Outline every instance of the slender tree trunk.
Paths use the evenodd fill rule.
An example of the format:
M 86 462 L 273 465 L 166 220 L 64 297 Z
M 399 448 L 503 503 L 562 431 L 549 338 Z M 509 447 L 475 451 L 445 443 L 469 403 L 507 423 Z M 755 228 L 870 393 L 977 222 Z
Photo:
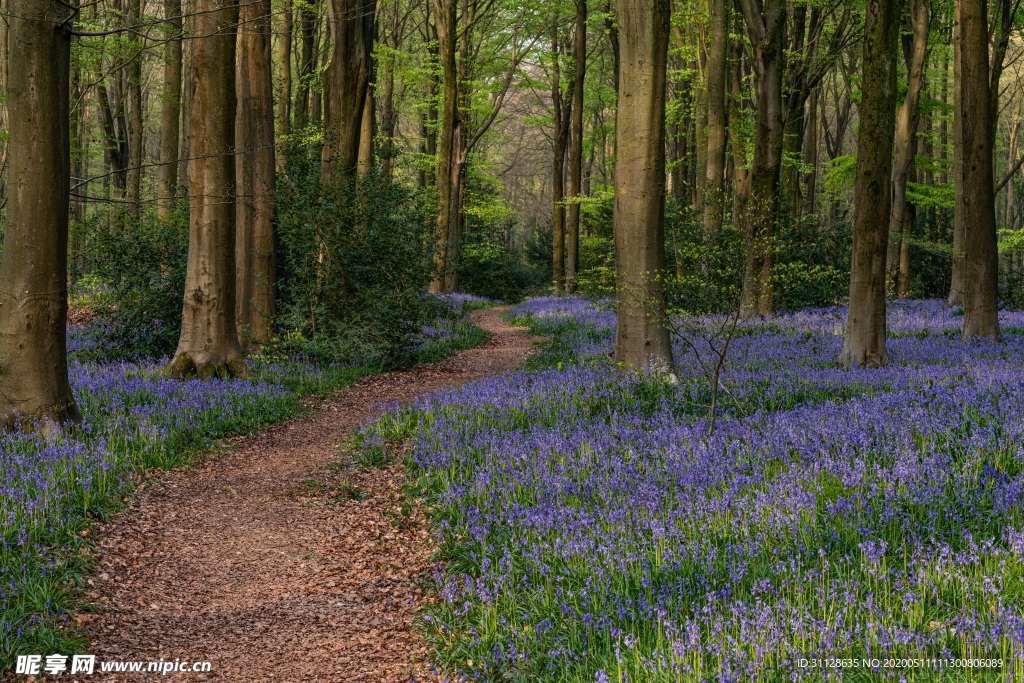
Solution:
M 804 181 L 806 189 L 800 213 L 806 212 L 813 215 L 815 211 L 816 199 L 817 176 L 819 143 L 819 116 L 818 105 L 820 89 L 816 88 L 811 91 L 809 99 L 807 120 L 809 124 L 805 129 L 802 151 L 803 163 L 808 170 L 805 174 Z
M 329 0 L 333 52 L 328 74 L 329 85 L 327 103 L 322 178 L 325 183 L 351 180 L 357 171 L 364 110 L 372 74 L 372 51 L 375 21 L 375 0 Z
M 575 292 L 575 283 L 579 267 L 579 247 L 583 168 L 583 118 L 587 49 L 587 0 L 575 0 L 576 16 L 574 47 L 575 70 L 572 103 L 571 146 L 570 155 L 570 193 L 572 201 L 568 209 L 568 220 L 566 278 L 567 293 Z
M 910 19 L 913 35 L 905 39 L 904 51 L 907 58 L 908 84 L 906 95 L 897 113 L 895 139 L 895 157 L 892 175 L 892 207 L 887 255 L 888 288 L 895 293 L 898 287 L 900 252 L 902 242 L 910 238 L 903 233 L 908 224 L 905 218 L 910 209 L 907 197 L 907 186 L 913 166 L 916 151 L 915 138 L 919 120 L 919 102 L 924 80 L 924 70 L 930 22 L 930 0 L 910 0 Z
M 726 85 L 728 73 L 727 57 L 728 51 L 728 6 L 725 0 L 711 0 L 711 18 L 707 65 L 707 156 L 704 210 L 704 239 L 709 242 L 715 239 L 722 226 L 723 218 L 723 189 L 726 143 Z
M 0 374 L 0 414 L 7 429 L 22 419 L 40 419 L 44 432 L 63 422 L 81 420 L 69 383 L 66 356 L 68 212 L 70 177 L 69 105 L 70 35 L 64 22 L 71 17 L 67 6 L 54 0 L 9 0 L 10 51 L 18 57 L 10 61 L 6 92 L 10 118 L 9 196 L 0 267 L 0 355 L 3 359 L 3 370 Z
M 138 218 L 141 210 L 141 186 L 144 132 L 143 126 L 142 83 L 142 67 L 143 55 L 141 42 L 138 37 L 132 37 L 130 41 L 132 58 L 126 67 L 128 86 L 128 117 L 129 165 L 127 175 L 128 197 L 128 211 L 133 217 Z M 129 0 L 128 25 L 138 25 L 141 19 L 141 0 Z
M 237 53 L 235 156 L 236 188 L 236 316 L 239 338 L 246 342 L 267 342 L 273 337 L 273 318 L 276 312 L 274 215 L 275 211 L 275 164 L 273 83 L 270 40 L 271 24 L 271 0 L 247 0 L 240 7 L 240 27 L 238 33 Z
M 181 0 L 165 0 L 166 41 L 164 51 L 163 93 L 161 103 L 161 132 L 158 174 L 157 203 L 158 217 L 164 220 L 168 219 L 173 208 L 178 184 L 179 139 L 180 133 L 182 75 L 182 23 L 181 19 L 182 7 Z
M 236 328 L 235 213 L 235 174 L 234 159 L 236 104 L 235 77 L 236 35 L 239 13 L 236 0 L 195 0 L 194 35 L 190 60 L 190 150 L 193 158 L 188 167 L 190 214 L 189 248 L 181 333 L 175 357 L 167 370 L 172 377 L 197 376 L 201 378 L 243 374 L 245 369 Z
M 373 170 L 374 150 L 374 137 L 376 125 L 376 112 L 373 89 L 369 88 L 365 99 L 363 112 L 361 120 L 361 126 L 357 167 L 357 175 L 362 178 Z
M 315 55 L 314 48 L 314 43 L 317 21 L 317 14 L 315 9 L 311 9 L 305 3 L 299 15 L 299 27 L 301 39 L 299 59 L 298 58 L 299 80 L 295 103 L 295 127 L 300 131 L 309 125 L 311 82 L 313 75 Z
M 666 321 L 666 295 L 662 277 L 665 269 L 664 234 L 665 160 L 664 140 L 667 52 L 670 27 L 670 6 L 667 0 L 617 0 L 617 15 L 622 42 L 616 130 L 615 204 L 613 213 L 617 296 L 617 317 L 615 361 L 629 367 L 672 368 L 672 352 Z
M 458 180 L 460 173 L 460 161 L 457 157 L 461 146 L 461 120 L 459 115 L 456 58 L 457 4 L 455 0 L 433 0 L 441 73 L 442 105 L 439 112 L 440 130 L 437 142 L 437 174 L 438 196 L 435 247 L 435 272 L 430 287 L 431 292 L 449 291 L 450 278 L 446 277 L 453 266 L 454 246 L 451 242 L 451 224 L 457 218 L 458 206 Z
M 571 102 L 566 102 L 562 90 L 560 75 L 560 63 L 562 59 L 562 51 L 559 44 L 557 25 L 553 24 L 551 28 L 551 44 L 552 72 L 551 91 L 553 115 L 552 211 L 553 271 L 554 294 L 558 295 L 564 293 L 565 283 L 565 219 L 566 215 L 565 198 L 565 164 L 571 120 Z M 569 89 L 574 90 L 573 84 Z
M 964 337 L 999 338 L 998 311 L 998 265 L 993 168 L 994 117 L 989 82 L 988 16 L 986 0 L 960 0 L 960 77 L 957 83 L 960 104 L 955 114 L 960 118 L 958 141 L 962 160 L 957 168 L 958 204 L 965 226 L 963 275 Z
M 964 304 L 964 257 L 966 249 L 966 228 L 962 208 L 964 201 L 960 195 L 963 189 L 959 179 L 961 175 L 964 153 L 961 147 L 962 140 L 961 131 L 961 90 L 958 85 L 962 78 L 961 11 L 961 0 L 954 0 L 953 43 L 953 111 L 953 170 L 955 194 L 953 237 L 953 253 L 951 285 L 947 303 L 950 307 Z
M 899 0 L 868 0 L 863 45 L 863 72 L 858 141 L 849 310 L 841 363 L 847 366 L 879 367 L 887 364 L 886 333 L 885 263 L 891 204 L 891 180 L 897 80 L 896 52 L 902 6 Z
M 292 0 L 281 0 L 280 21 L 277 48 L 277 62 L 278 84 L 276 120 L 276 134 L 278 138 L 290 134 L 291 118 L 292 73 L 291 57 L 292 49 L 293 15 Z M 284 145 L 280 144 L 278 148 L 278 157 L 277 162 L 282 168 L 285 166 Z

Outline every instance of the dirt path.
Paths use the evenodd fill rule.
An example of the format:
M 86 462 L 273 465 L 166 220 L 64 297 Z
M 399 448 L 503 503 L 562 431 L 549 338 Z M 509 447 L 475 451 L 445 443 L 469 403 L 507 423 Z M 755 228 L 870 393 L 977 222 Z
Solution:
M 348 473 L 347 483 L 358 487 L 362 500 L 347 498 L 341 474 L 322 467 L 338 459 L 336 447 L 356 426 L 376 416 L 382 403 L 406 403 L 423 394 L 517 368 L 531 352 L 533 338 L 501 321 L 501 308 L 473 312 L 473 320 L 494 335 L 485 346 L 459 353 L 433 365 L 368 378 L 340 392 L 308 416 L 235 440 L 226 453 L 192 466 L 172 470 L 142 492 L 130 511 L 102 530 L 95 584 L 87 596 L 103 605 L 102 613 L 80 615 L 98 660 L 212 661 L 212 674 L 170 674 L 172 680 L 384 682 L 407 681 L 424 652 L 410 626 L 424 595 L 414 580 L 428 569 L 429 542 L 421 515 L 413 512 L 413 525 L 392 523 L 400 513 L 401 466 Z M 157 680 L 159 674 L 97 675 L 82 680 Z

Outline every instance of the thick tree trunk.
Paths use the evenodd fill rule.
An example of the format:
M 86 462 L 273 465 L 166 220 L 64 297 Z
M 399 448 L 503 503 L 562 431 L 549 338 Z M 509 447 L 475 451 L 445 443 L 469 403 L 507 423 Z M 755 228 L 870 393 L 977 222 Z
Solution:
M 239 15 L 237 1 L 196 0 L 190 71 L 189 83 L 190 151 L 193 158 L 188 167 L 190 214 L 189 248 L 181 332 L 175 357 L 167 370 L 172 377 L 197 376 L 201 378 L 242 374 L 245 369 L 236 328 L 235 215 L 235 173 L 234 160 L 236 101 L 235 83 L 236 29 Z
M 904 53 L 907 58 L 908 82 L 906 95 L 897 113 L 895 139 L 895 156 L 892 175 L 892 206 L 887 257 L 888 288 L 896 294 L 899 289 L 899 268 L 901 244 L 909 238 L 909 233 L 904 234 L 904 229 L 910 225 L 905 216 L 911 211 L 907 198 L 907 187 L 916 152 L 915 138 L 919 120 L 919 100 L 924 81 L 924 70 L 930 22 L 930 0 L 909 0 L 912 35 L 904 39 Z
M 748 35 L 754 46 L 754 62 L 757 92 L 755 143 L 752 167 L 751 196 L 743 216 L 747 250 L 741 301 L 742 313 L 748 316 L 765 316 L 774 313 L 774 264 L 775 236 L 784 132 L 784 110 L 782 104 L 783 45 L 786 9 L 785 0 L 766 0 L 763 5 L 757 0 L 740 0 Z
M 291 118 L 292 74 L 291 62 L 293 23 L 293 15 L 292 0 L 282 0 L 277 48 L 277 65 L 278 83 L 276 121 L 276 136 L 279 138 L 290 134 Z M 285 163 L 284 152 L 284 144 L 278 146 L 278 164 L 284 167 Z
M 240 24 L 237 47 L 235 163 L 236 175 L 236 316 L 239 338 L 244 341 L 267 342 L 273 337 L 273 318 L 276 312 L 274 211 L 275 207 L 275 165 L 273 85 L 270 41 L 271 19 L 271 0 L 247 0 L 240 8 Z
M 583 118 L 587 49 L 587 0 L 575 0 L 576 16 L 574 47 L 574 55 L 575 69 L 572 105 L 570 164 L 570 193 L 572 201 L 568 208 L 568 219 L 566 265 L 566 291 L 571 294 L 575 291 L 575 283 L 579 267 L 579 245 L 583 171 Z
M 846 335 L 840 361 L 846 366 L 879 367 L 887 364 L 886 331 L 885 263 L 891 204 L 891 180 L 897 80 L 896 52 L 901 12 L 900 0 L 867 0 L 866 22 L 863 45 L 863 72 L 858 141 L 849 308 Z
M 436 144 L 438 197 L 435 240 L 435 273 L 429 288 L 432 293 L 452 291 L 457 282 L 451 277 L 455 259 L 452 225 L 458 218 L 459 180 L 461 173 L 461 160 L 457 157 L 461 146 L 461 120 L 458 107 L 457 70 L 456 61 L 457 7 L 456 0 L 433 0 L 441 72 L 442 106 L 439 112 L 440 130 Z
M 9 0 L 10 51 L 18 58 L 10 60 L 6 93 L 10 117 L 9 192 L 0 274 L 0 420 L 8 429 L 22 419 L 42 419 L 41 428 L 47 431 L 60 422 L 81 419 L 70 388 L 66 356 L 68 210 L 70 176 L 69 105 L 70 35 L 64 22 L 70 18 L 67 6 L 55 0 Z
M 182 76 L 182 7 L 181 0 L 165 0 L 165 18 L 167 25 L 166 41 L 164 51 L 163 93 L 161 103 L 161 132 L 158 174 L 157 203 L 158 217 L 164 220 L 168 219 L 173 208 L 178 184 L 178 172 Z
M 727 57 L 728 47 L 728 6 L 725 0 L 711 0 L 711 18 L 707 66 L 707 157 L 704 206 L 704 232 L 706 241 L 712 241 L 721 229 L 723 220 L 723 186 L 726 144 L 726 85 L 728 73 Z
M 346 182 L 354 177 L 357 169 L 362 131 L 362 121 L 372 73 L 372 51 L 375 21 L 375 0 L 329 0 L 332 43 L 332 57 L 327 76 L 328 80 L 325 133 L 324 137 L 322 178 L 325 183 Z
M 360 143 L 357 166 L 357 175 L 362 178 L 373 170 L 374 164 L 375 146 L 376 110 L 372 87 L 368 92 L 365 100 L 363 114 L 361 120 Z
M 665 161 L 664 138 L 667 53 L 670 21 L 669 0 L 617 0 L 617 15 L 621 40 L 621 76 L 619 86 L 616 131 L 615 203 L 613 211 L 617 298 L 617 317 L 615 360 L 627 367 L 671 370 L 672 352 L 666 321 L 664 234 Z
M 962 162 L 957 166 L 958 206 L 965 225 L 963 275 L 964 337 L 999 338 L 998 311 L 998 263 L 993 170 L 994 114 L 991 104 L 986 0 L 960 0 L 960 78 L 956 85 L 959 92 L 959 148 L 962 152 Z

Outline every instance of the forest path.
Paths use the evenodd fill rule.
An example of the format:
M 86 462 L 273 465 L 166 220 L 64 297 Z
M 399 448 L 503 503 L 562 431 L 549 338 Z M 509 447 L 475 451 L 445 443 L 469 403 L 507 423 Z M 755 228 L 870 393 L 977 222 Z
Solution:
M 411 523 L 393 524 L 401 517 L 403 464 L 343 473 L 323 466 L 338 461 L 337 445 L 358 426 L 380 414 L 383 403 L 409 403 L 421 395 L 518 368 L 531 352 L 535 338 L 501 321 L 501 307 L 471 312 L 473 321 L 493 334 L 484 346 L 459 352 L 435 364 L 369 377 L 334 394 L 307 416 L 230 441 L 225 453 L 164 473 L 142 490 L 127 512 L 101 529 L 97 569 L 87 597 L 103 605 L 101 613 L 79 615 L 99 662 L 113 660 L 211 661 L 211 674 L 169 674 L 171 680 L 367 682 L 407 681 L 425 651 L 410 626 L 425 596 L 414 580 L 429 568 L 430 541 L 421 511 L 412 511 Z M 165 677 L 149 674 L 100 675 L 82 680 L 154 681 Z M 363 495 L 362 501 L 345 498 L 345 483 L 356 486 Z

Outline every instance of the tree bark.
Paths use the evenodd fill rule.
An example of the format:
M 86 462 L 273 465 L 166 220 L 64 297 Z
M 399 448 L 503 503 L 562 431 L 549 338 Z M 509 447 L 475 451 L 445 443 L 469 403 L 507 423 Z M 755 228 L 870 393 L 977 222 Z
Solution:
M 568 208 L 568 220 L 566 262 L 566 292 L 572 294 L 575 290 L 575 283 L 579 267 L 579 246 L 583 168 L 583 125 L 587 48 L 587 0 L 575 0 L 576 17 L 574 45 L 575 72 L 573 85 L 570 162 L 570 193 L 572 200 Z
M 666 317 L 664 232 L 665 160 L 664 140 L 667 52 L 670 28 L 670 6 L 668 0 L 617 0 L 621 59 L 616 128 L 615 197 L 613 214 L 617 299 L 617 318 L 615 360 L 626 367 L 672 369 L 672 353 Z
M 782 151 L 784 139 L 784 113 L 782 102 L 783 45 L 786 9 L 785 0 L 739 0 L 748 36 L 754 47 L 754 67 L 757 93 L 755 141 L 751 183 L 751 196 L 743 216 L 747 248 L 740 308 L 745 316 L 766 316 L 774 313 L 774 272 L 775 228 L 777 216 Z
M 295 127 L 299 130 L 305 129 L 309 124 L 311 81 L 313 74 L 315 56 L 314 49 L 314 42 L 317 20 L 317 14 L 315 10 L 309 9 L 309 5 L 304 4 L 300 14 L 299 28 L 301 37 L 300 53 L 298 58 L 299 80 L 295 103 Z
M 7 84 L 7 102 L 10 116 L 9 193 L 0 274 L 0 420 L 6 428 L 15 427 L 20 419 L 39 420 L 36 426 L 47 432 L 61 422 L 81 420 L 69 383 L 66 354 L 68 210 L 70 179 L 70 149 L 69 130 L 70 34 L 65 23 L 70 17 L 68 7 L 54 0 L 9 0 L 10 51 L 18 57 L 10 61 Z
M 179 143 L 180 129 L 182 74 L 182 7 L 181 0 L 165 0 L 166 40 L 164 54 L 163 93 L 161 103 L 161 132 L 158 174 L 157 202 L 158 218 L 168 220 L 174 205 L 178 180 Z
M 129 165 L 127 173 L 128 199 L 128 212 L 137 219 L 141 211 L 141 187 L 143 152 L 143 141 L 142 64 L 143 57 L 141 40 L 133 34 L 130 39 L 131 51 L 130 60 L 126 68 L 128 88 L 128 115 Z M 141 20 L 141 0 L 129 0 L 128 25 L 138 25 Z
M 895 139 L 895 156 L 892 175 L 892 206 L 887 257 L 888 288 L 896 294 L 899 289 L 899 271 L 901 244 L 909 238 L 909 233 L 903 233 L 910 223 L 904 219 L 911 210 L 907 198 L 907 188 L 916 151 L 915 138 L 918 126 L 920 93 L 924 84 L 924 70 L 930 22 L 930 0 L 911 0 L 909 5 L 912 34 L 903 40 L 908 73 L 908 85 L 904 100 L 897 113 Z
M 332 57 L 328 73 L 329 84 L 326 107 L 322 178 L 325 183 L 346 182 L 354 178 L 357 169 L 362 131 L 362 121 L 372 73 L 372 53 L 376 6 L 374 0 L 329 0 L 332 43 Z
M 433 0 L 441 75 L 442 105 L 438 115 L 440 122 L 440 130 L 437 140 L 437 176 L 438 196 L 435 241 L 435 271 L 429 290 L 434 293 L 452 291 L 454 278 L 450 277 L 455 261 L 451 225 L 457 219 L 459 190 L 458 185 L 461 164 L 457 154 L 461 148 L 461 121 L 458 106 L 456 51 L 457 17 L 457 4 L 455 0 Z
M 219 376 L 240 375 L 245 369 L 236 328 L 235 215 L 235 176 L 234 159 L 236 104 L 235 78 L 236 35 L 239 13 L 237 0 L 196 0 L 190 71 L 190 151 L 193 158 L 188 167 L 190 214 L 189 247 L 181 332 L 176 354 L 167 371 L 173 377 L 197 376 L 204 379 Z
M 887 364 L 886 331 L 885 263 L 891 204 L 891 182 L 897 79 L 896 52 L 901 12 L 900 0 L 867 0 L 866 23 L 863 42 L 863 72 L 858 141 L 849 308 L 846 335 L 840 361 L 845 366 L 879 367 Z
M 275 271 L 276 267 L 275 236 L 273 223 L 275 210 L 275 154 L 274 131 L 275 120 L 270 38 L 271 30 L 271 0 L 247 0 L 240 8 L 240 24 L 237 47 L 235 158 L 236 183 L 236 316 L 239 338 L 246 342 L 268 342 L 273 336 L 273 318 L 276 312 Z
M 964 153 L 961 147 L 961 89 L 957 86 L 962 77 L 961 50 L 961 0 L 954 0 L 954 19 L 952 28 L 954 53 L 953 60 L 953 111 L 953 168 L 955 199 L 953 215 L 953 255 L 950 293 L 947 298 L 947 306 L 963 305 L 964 279 L 964 258 L 966 247 L 966 228 L 962 209 L 963 199 L 960 195 L 964 186 L 958 181 L 961 175 Z
M 559 43 L 558 28 L 554 22 L 551 28 L 551 48 L 552 70 L 551 90 L 553 119 L 552 205 L 553 273 L 554 292 L 557 296 L 565 291 L 565 226 L 566 222 L 565 189 L 565 164 L 571 126 L 571 100 L 567 101 L 562 91 L 561 80 L 561 61 L 563 52 Z M 574 84 L 570 83 L 569 90 L 574 91 Z
M 726 84 L 728 73 L 727 57 L 728 49 L 728 6 L 725 0 L 711 0 L 711 17 L 707 64 L 707 160 L 703 212 L 705 241 L 710 242 L 715 239 L 721 229 L 723 220 L 723 190 L 726 144 Z
M 293 22 L 293 13 L 292 0 L 282 0 L 277 48 L 277 62 L 278 84 L 276 119 L 276 136 L 280 138 L 288 135 L 291 131 L 292 69 L 291 64 Z M 284 144 L 278 146 L 278 164 L 285 167 Z
M 986 0 L 960 0 L 960 77 L 957 83 L 959 94 L 959 144 L 962 160 L 957 169 L 956 183 L 963 190 L 957 192 L 958 205 L 965 227 L 963 272 L 964 338 L 979 337 L 998 339 L 1000 335 L 998 320 L 998 265 L 993 168 L 994 117 L 989 80 L 988 17 Z

